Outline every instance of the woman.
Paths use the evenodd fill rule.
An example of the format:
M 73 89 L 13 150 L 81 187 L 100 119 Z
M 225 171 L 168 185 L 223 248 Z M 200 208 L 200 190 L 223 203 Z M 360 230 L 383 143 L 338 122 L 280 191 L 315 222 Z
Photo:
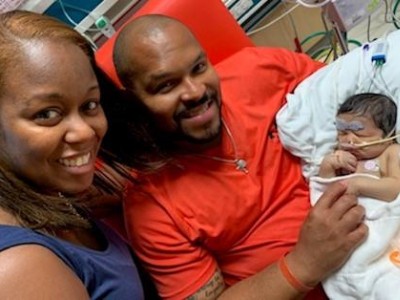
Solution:
M 143 293 L 138 274 L 130 253 L 124 242 L 104 224 L 89 219 L 78 203 L 82 200 L 90 198 L 95 170 L 95 160 L 103 137 L 107 129 L 107 123 L 100 102 L 100 89 L 93 66 L 93 53 L 87 41 L 71 28 L 49 17 L 27 12 L 15 11 L 0 15 L 0 243 L 0 299 L 143 299 Z

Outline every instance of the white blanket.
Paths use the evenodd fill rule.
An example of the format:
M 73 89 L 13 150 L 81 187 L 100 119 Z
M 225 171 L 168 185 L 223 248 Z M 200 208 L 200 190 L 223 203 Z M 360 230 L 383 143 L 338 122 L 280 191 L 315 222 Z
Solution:
M 359 299 L 366 300 L 400 300 L 400 234 L 399 230 L 400 226 L 400 197 L 391 202 L 387 202 L 375 199 L 364 197 L 359 197 L 359 203 L 365 207 L 366 211 L 366 218 L 365 222 L 369 229 L 368 238 L 353 254 L 343 267 L 323 282 L 324 289 L 330 299 L 339 300 Z M 311 177 L 310 182 L 311 200 L 311 204 L 314 205 L 330 183 L 355 176 L 372 176 L 365 174 L 353 174 L 349 175 L 332 178 Z
M 361 92 L 376 92 L 384 93 L 392 97 L 397 104 L 399 117 L 400 115 L 400 78 L 399 74 L 400 58 L 400 30 L 396 30 L 386 37 L 353 50 L 315 73 L 301 83 L 292 94 L 287 95 L 287 103 L 277 114 L 278 131 L 283 145 L 293 154 L 302 159 L 303 174 L 310 182 L 312 198 L 314 204 L 329 182 L 343 179 L 343 177 L 326 180 L 314 176 L 318 174 L 320 164 L 324 156 L 333 151 L 336 143 L 336 134 L 335 117 L 339 106 L 348 96 Z M 366 223 L 369 228 L 369 238 L 356 251 L 345 265 L 324 283 L 328 295 L 333 299 L 354 299 L 381 300 L 400 299 L 400 251 L 400 235 L 398 231 L 400 220 L 399 198 L 390 203 L 377 200 L 360 197 L 359 202 L 365 206 L 367 212 Z M 374 67 L 372 58 L 381 45 L 385 45 L 387 49 L 386 63 L 378 68 Z M 400 132 L 400 122 L 397 122 L 397 132 Z

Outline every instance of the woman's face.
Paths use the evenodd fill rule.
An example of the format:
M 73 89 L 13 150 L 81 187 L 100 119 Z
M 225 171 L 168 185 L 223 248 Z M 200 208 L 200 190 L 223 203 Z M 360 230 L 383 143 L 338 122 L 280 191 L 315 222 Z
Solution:
M 14 69 L 7 70 L 5 78 L 5 89 L 0 95 L 0 152 L 17 175 L 30 182 L 47 192 L 80 193 L 91 185 L 93 179 L 95 159 L 102 139 L 107 129 L 107 123 L 102 109 L 100 105 L 100 94 L 97 80 L 88 58 L 80 48 L 72 44 L 49 42 L 31 42 L 23 47 L 24 58 L 16 64 Z

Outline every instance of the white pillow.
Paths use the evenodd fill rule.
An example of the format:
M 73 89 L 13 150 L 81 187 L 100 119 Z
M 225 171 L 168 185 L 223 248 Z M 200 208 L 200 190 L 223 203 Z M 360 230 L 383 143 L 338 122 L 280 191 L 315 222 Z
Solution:
M 335 117 L 339 106 L 347 97 L 356 93 L 365 92 L 373 92 L 387 94 L 397 103 L 399 120 L 400 116 L 400 102 L 399 98 L 400 88 L 400 30 L 391 33 L 385 38 L 380 39 L 353 50 L 315 73 L 303 81 L 292 94 L 287 94 L 287 103 L 277 114 L 278 131 L 284 147 L 294 154 L 302 159 L 303 167 L 303 175 L 307 178 L 317 175 L 320 163 L 325 155 L 334 149 L 336 141 Z M 372 64 L 372 55 L 381 47 L 383 42 L 386 48 L 386 63 L 378 69 Z M 397 122 L 397 131 L 400 131 L 400 122 Z

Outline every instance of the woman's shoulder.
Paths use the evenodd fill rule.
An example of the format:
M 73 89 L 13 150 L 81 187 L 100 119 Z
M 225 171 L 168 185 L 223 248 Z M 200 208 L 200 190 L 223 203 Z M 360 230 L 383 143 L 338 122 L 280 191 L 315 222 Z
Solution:
M 0 252 L 0 289 L 0 298 L 3 299 L 7 298 L 12 299 L 45 299 L 88 299 L 89 297 L 84 286 L 77 276 L 72 271 L 59 257 L 46 247 L 36 244 L 25 244 L 11 247 Z
M 0 207 L 0 225 L 9 225 L 18 226 L 18 222 L 16 218 L 10 213 L 6 211 Z

